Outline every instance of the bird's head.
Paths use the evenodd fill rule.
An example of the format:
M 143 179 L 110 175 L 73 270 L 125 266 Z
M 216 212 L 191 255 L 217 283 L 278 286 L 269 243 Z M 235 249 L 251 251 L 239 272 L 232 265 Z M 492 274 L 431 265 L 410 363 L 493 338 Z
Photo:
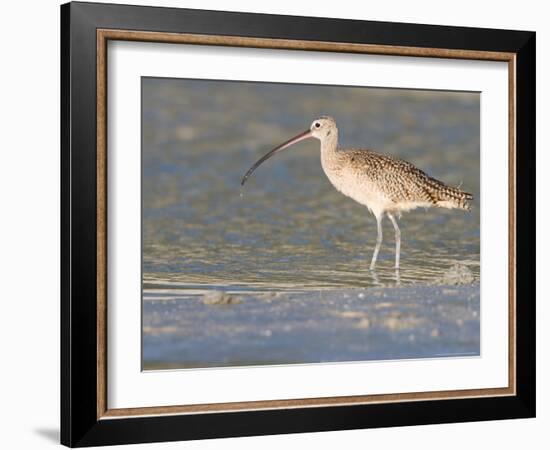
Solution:
M 321 116 L 313 121 L 310 127 L 311 137 L 318 138 L 316 139 L 322 140 L 331 136 L 337 136 L 337 130 L 336 123 L 332 117 L 328 116 Z

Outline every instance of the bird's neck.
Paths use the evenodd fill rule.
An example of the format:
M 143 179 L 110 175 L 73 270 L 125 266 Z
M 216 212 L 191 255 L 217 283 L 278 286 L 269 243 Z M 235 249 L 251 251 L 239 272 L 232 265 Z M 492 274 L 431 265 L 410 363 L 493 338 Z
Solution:
M 330 135 L 324 137 L 321 141 L 321 155 L 325 158 L 329 159 L 337 156 L 338 148 L 338 132 L 335 130 L 333 130 Z

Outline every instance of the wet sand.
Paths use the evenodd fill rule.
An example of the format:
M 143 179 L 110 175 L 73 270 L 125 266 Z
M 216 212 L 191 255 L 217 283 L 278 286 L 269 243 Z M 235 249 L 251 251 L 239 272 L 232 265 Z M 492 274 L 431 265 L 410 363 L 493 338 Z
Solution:
M 148 289 L 144 291 L 143 314 L 143 369 L 162 369 L 356 361 L 469 356 L 479 356 L 480 342 L 480 291 L 478 283 L 464 285 L 424 285 L 359 289 L 333 289 L 313 291 L 254 292 L 222 291 L 194 291 L 171 289 Z

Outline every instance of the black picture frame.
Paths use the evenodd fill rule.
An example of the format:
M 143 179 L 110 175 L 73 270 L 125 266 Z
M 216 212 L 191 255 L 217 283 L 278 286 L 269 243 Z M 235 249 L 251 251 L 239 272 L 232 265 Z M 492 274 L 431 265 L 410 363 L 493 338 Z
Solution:
M 536 34 L 532 32 L 272 15 L 88 3 L 77 2 L 61 5 L 61 443 L 72 447 L 320 431 L 535 417 L 535 111 L 535 50 Z M 97 96 L 96 63 L 98 29 L 130 30 L 366 44 L 412 47 L 509 52 L 516 54 L 516 237 L 516 395 L 510 396 L 364 404 L 218 413 L 166 415 L 109 419 L 98 417 L 97 368 L 98 355 L 97 308 L 97 145 Z

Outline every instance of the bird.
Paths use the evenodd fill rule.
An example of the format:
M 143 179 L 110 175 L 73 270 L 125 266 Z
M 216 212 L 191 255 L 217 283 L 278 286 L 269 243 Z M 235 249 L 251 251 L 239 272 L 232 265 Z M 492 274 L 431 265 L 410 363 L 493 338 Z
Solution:
M 400 269 L 401 234 L 397 220 L 401 218 L 401 213 L 421 207 L 435 207 L 470 211 L 471 207 L 469 201 L 473 199 L 472 194 L 463 191 L 458 187 L 452 187 L 428 175 L 411 163 L 399 158 L 364 148 L 340 148 L 338 144 L 338 130 L 335 120 L 329 116 L 321 116 L 313 121 L 308 129 L 271 150 L 250 167 L 241 180 L 241 187 L 261 164 L 276 154 L 306 139 L 314 138 L 320 140 L 320 156 L 322 169 L 335 189 L 366 207 L 376 217 L 377 227 L 377 237 L 369 269 L 374 271 L 383 238 L 382 221 L 386 215 L 393 225 L 395 233 L 395 270 Z

